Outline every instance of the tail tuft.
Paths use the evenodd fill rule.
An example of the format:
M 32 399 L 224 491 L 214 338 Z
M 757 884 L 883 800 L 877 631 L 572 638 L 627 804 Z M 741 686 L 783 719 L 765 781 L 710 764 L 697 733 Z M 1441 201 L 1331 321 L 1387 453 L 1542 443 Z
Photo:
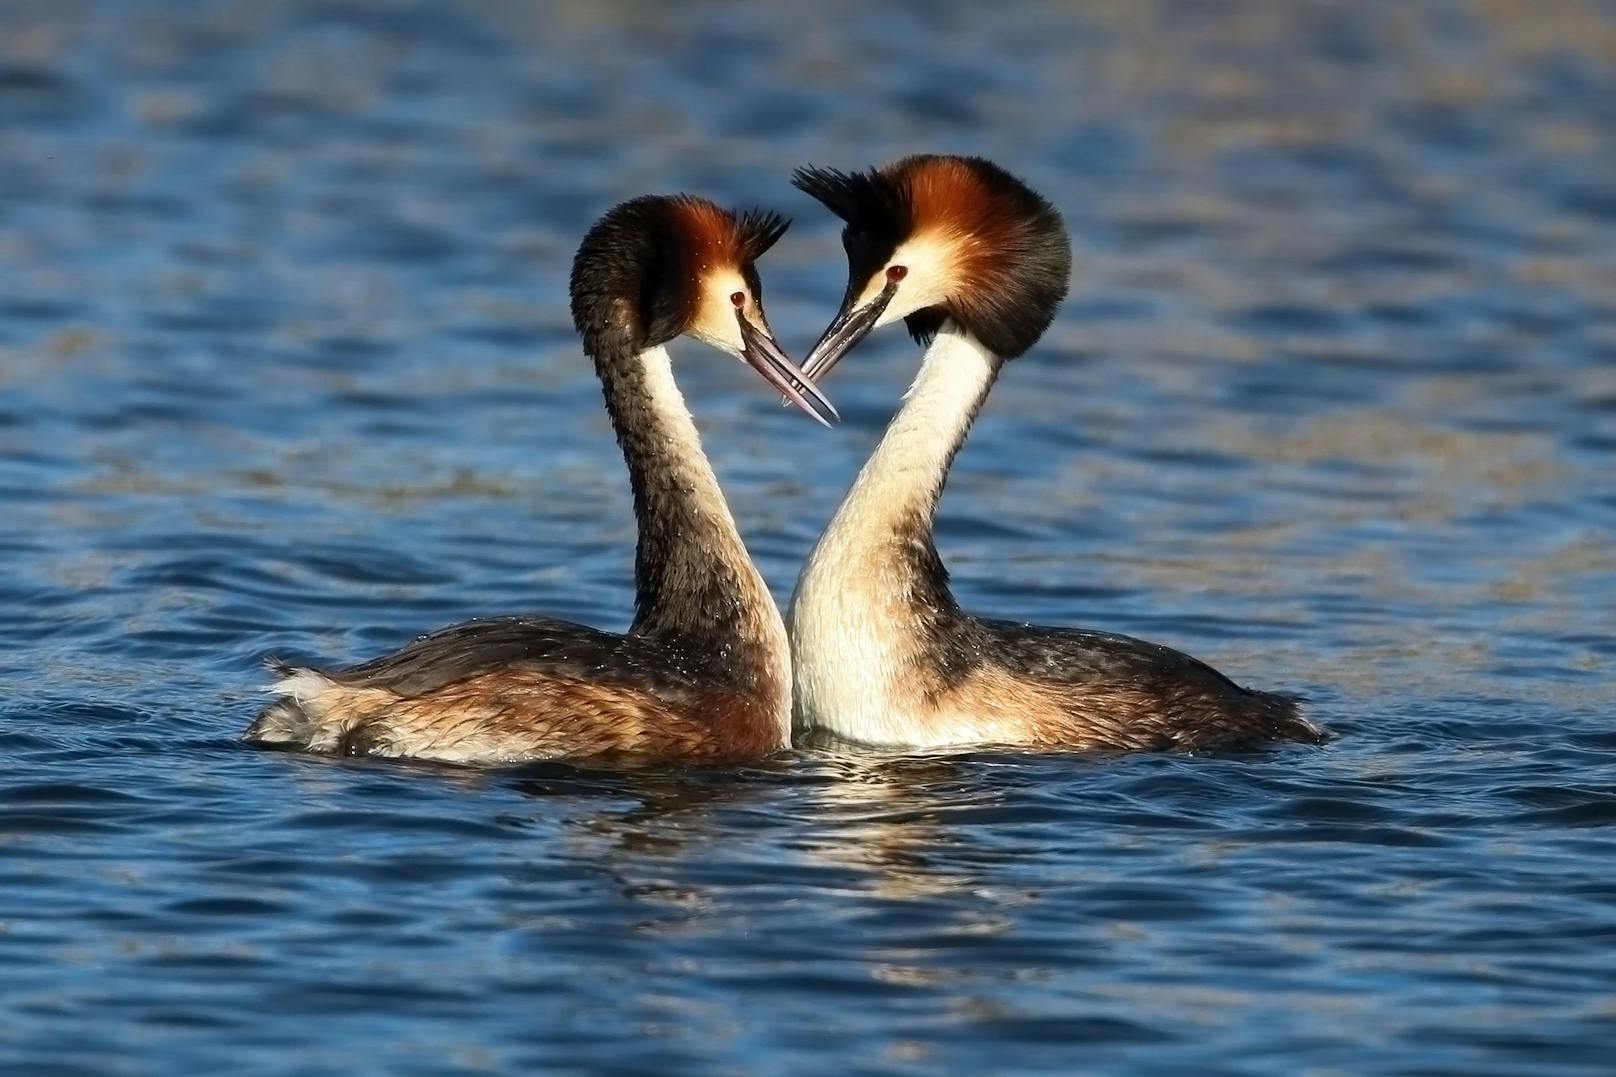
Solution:
M 1322 745 L 1333 739 L 1328 732 L 1304 716 L 1302 710 L 1303 698 L 1297 695 L 1274 693 L 1253 693 L 1261 697 L 1270 724 L 1272 739 Z
M 244 739 L 255 743 L 307 750 L 314 738 L 318 724 L 295 699 L 285 698 L 275 702 L 263 710 L 243 735 Z
M 244 739 L 258 743 L 300 749 L 310 749 L 320 730 L 319 708 L 311 705 L 318 700 L 323 689 L 330 687 L 330 682 L 317 671 L 293 665 L 279 658 L 269 657 L 265 663 L 275 680 L 264 690 L 280 698 L 264 709 L 243 735 Z
M 338 752 L 345 737 L 358 722 L 398 700 L 397 696 L 384 690 L 360 687 L 341 682 L 321 671 L 272 659 L 267 663 L 275 679 L 267 688 L 268 693 L 278 698 L 265 708 L 243 735 L 246 740 L 265 745 L 317 752 Z

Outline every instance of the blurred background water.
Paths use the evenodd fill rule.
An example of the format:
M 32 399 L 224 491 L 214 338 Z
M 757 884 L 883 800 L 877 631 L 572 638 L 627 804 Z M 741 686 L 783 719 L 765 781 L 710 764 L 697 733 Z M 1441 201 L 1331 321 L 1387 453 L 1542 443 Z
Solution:
M 1616 11 L 1609 2 L 712 4 L 7 0 L 0 21 L 0 1067 L 26 1073 L 584 1071 L 623 1073 L 1238 1072 L 1604 1072 L 1616 1034 L 1616 549 Z M 834 222 L 785 183 L 796 164 L 860 167 L 916 150 L 985 153 L 1025 176 L 1065 211 L 1079 255 L 1075 291 L 1043 345 L 1010 368 L 955 471 L 940 530 L 961 598 L 982 613 L 1127 631 L 1192 651 L 1252 686 L 1305 692 L 1337 743 L 1243 758 L 901 757 L 818 751 L 735 772 L 617 776 L 547 768 L 490 773 L 261 754 L 235 740 L 257 706 L 262 656 L 358 659 L 460 617 L 527 609 L 618 628 L 628 621 L 633 531 L 622 467 L 564 310 L 565 271 L 582 229 L 614 200 L 656 189 L 768 204 L 800 218 L 764 266 L 773 325 L 800 356 L 839 299 L 844 274 Z M 828 434 L 782 409 L 752 373 L 692 346 L 678 368 L 744 532 L 780 599 L 918 363 L 914 346 L 895 330 L 870 341 L 830 384 L 847 421 Z

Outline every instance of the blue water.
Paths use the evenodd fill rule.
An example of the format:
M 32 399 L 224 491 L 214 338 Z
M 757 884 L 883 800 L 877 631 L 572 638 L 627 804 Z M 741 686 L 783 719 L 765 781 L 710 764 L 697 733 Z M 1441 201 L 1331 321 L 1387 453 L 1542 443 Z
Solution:
M 759 1073 L 1608 1073 L 1616 1023 L 1616 13 L 1608 3 L 938 5 L 130 2 L 15 2 L 0 12 L 0 1070 L 34 1074 L 465 1072 Z M 1009 369 L 956 469 L 940 533 L 962 599 L 982 613 L 1127 631 L 1189 650 L 1255 687 L 1304 692 L 1336 743 L 1236 758 L 798 753 L 751 769 L 625 776 L 546 767 L 491 773 L 259 753 L 235 739 L 260 704 L 261 658 L 360 659 L 456 618 L 527 609 L 619 628 L 629 618 L 632 523 L 621 464 L 564 312 L 564 274 L 581 229 L 616 199 L 670 188 L 777 206 L 799 222 L 763 266 L 774 328 L 800 356 L 843 287 L 837 229 L 784 179 L 796 164 L 859 167 L 919 149 L 985 153 L 1024 175 L 1066 212 L 1079 256 L 1074 294 L 1044 344 Z M 744 532 L 780 598 L 917 365 L 914 346 L 890 329 L 831 380 L 846 422 L 826 433 L 788 411 L 741 365 L 688 345 L 678 368 Z

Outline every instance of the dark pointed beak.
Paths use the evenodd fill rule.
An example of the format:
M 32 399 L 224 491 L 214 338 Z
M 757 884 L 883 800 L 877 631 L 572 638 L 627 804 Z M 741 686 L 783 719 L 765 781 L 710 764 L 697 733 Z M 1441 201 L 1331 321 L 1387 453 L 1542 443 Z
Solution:
M 876 297 L 861 307 L 854 307 L 852 294 L 845 299 L 841 310 L 824 332 L 803 364 L 803 372 L 816 381 L 828 375 L 831 369 L 871 331 L 892 300 L 897 290 L 897 282 L 891 281 Z
M 742 341 L 742 359 L 783 394 L 788 402 L 827 428 L 840 416 L 829 400 L 813 383 L 809 376 L 786 355 L 766 328 L 758 328 L 737 309 L 736 313 Z

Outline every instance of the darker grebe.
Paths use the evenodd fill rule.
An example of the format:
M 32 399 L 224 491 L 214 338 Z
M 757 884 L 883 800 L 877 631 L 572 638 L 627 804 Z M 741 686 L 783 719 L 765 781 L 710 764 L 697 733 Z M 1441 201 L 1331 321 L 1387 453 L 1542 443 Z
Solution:
M 775 243 L 788 224 L 775 214 L 754 211 L 738 217 L 703 199 L 681 197 L 640 197 L 613 208 L 589 231 L 574 261 L 571 282 L 573 320 L 604 387 L 605 402 L 628 466 L 639 527 L 635 569 L 636 617 L 622 636 L 540 616 L 472 620 L 422 637 L 399 651 L 359 665 L 329 671 L 275 664 L 277 700 L 252 724 L 245 737 L 260 743 L 322 752 L 476 762 L 612 756 L 645 760 L 734 761 L 764 756 L 789 745 L 791 688 L 788 644 L 779 612 L 743 544 L 671 372 L 666 342 L 686 334 L 742 358 L 816 420 L 835 410 L 773 342 L 753 262 Z
M 1169 648 L 1119 635 L 973 618 L 957 606 L 933 542 L 933 515 L 951 463 L 1004 362 L 1027 351 L 1044 333 L 1067 290 L 1071 254 L 1061 217 L 1045 200 L 995 165 L 979 158 L 919 156 L 865 174 L 803 168 L 793 182 L 842 218 L 850 276 L 842 307 L 803 367 L 811 377 L 821 377 L 871 330 L 903 318 L 917 340 L 931 345 L 905 400 L 802 571 L 788 616 L 793 645 L 796 715 L 799 726 L 867 744 L 918 746 L 1000 743 L 1081 749 L 1232 748 L 1278 739 L 1319 742 L 1322 732 L 1299 716 L 1293 698 L 1243 689 L 1208 666 Z

